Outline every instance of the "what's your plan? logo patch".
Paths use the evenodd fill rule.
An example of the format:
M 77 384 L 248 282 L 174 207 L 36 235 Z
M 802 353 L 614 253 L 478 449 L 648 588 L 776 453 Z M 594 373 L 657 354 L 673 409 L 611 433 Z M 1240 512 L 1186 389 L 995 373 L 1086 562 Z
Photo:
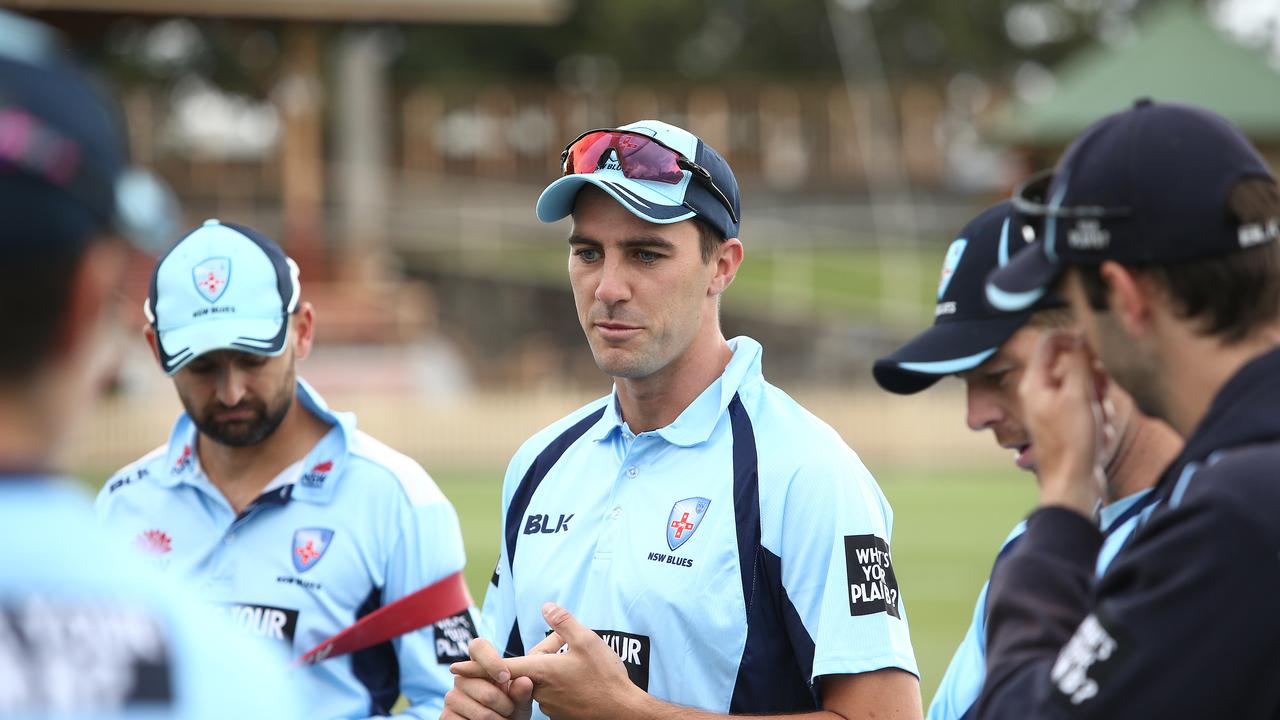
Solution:
M 858 616 L 884 612 L 893 617 L 900 618 L 899 607 L 899 587 L 893 570 L 888 543 L 873 534 L 845 536 L 844 540 L 851 615 Z

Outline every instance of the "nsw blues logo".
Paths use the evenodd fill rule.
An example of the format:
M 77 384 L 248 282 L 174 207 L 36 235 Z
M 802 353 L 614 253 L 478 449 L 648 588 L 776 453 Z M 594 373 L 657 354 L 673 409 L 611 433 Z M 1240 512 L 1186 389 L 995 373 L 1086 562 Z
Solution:
M 941 272 L 937 296 L 937 300 L 942 300 L 959 264 L 967 245 L 967 239 L 961 238 L 953 241 L 946 254 Z
M 229 282 L 231 259 L 226 257 L 210 257 L 197 264 L 192 270 L 194 282 L 200 295 L 210 303 L 214 303 L 221 298 L 225 291 Z
M 327 549 L 334 534 L 333 530 L 322 528 L 303 528 L 294 532 L 292 547 L 292 559 L 295 569 L 300 573 L 309 570 L 317 564 Z
M 666 537 L 670 549 L 674 551 L 680 547 L 692 537 L 709 506 L 711 500 L 701 497 L 691 497 L 679 501 L 674 504 L 667 522 Z

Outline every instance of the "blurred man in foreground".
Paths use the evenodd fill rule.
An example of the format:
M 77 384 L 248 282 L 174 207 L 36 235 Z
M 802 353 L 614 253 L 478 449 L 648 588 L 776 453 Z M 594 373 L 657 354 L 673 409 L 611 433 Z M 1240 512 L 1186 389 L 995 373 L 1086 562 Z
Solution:
M 986 276 L 1027 244 L 1011 203 L 1006 201 L 985 210 L 967 225 L 949 247 L 942 267 L 934 325 L 874 365 L 875 380 L 887 391 L 906 395 L 924 390 L 946 375 L 957 375 L 966 383 L 967 425 L 974 431 L 991 430 L 998 445 L 1014 452 L 1014 462 L 1020 469 L 1037 472 L 1035 444 L 1027 429 L 1017 387 L 1041 340 L 1056 330 L 1072 328 L 1072 314 L 1055 296 L 1047 295 L 1022 311 L 1006 312 L 990 308 L 983 295 Z M 1108 547 L 1099 555 L 1100 571 L 1132 531 L 1159 474 L 1178 452 L 1181 440 L 1166 423 L 1145 416 L 1136 409 L 1130 396 L 1112 383 L 1104 388 L 1116 434 L 1109 439 L 1103 460 L 1107 482 L 1095 517 Z M 985 640 L 987 584 L 983 585 L 973 615 L 973 621 L 953 658 L 929 707 L 929 720 L 958 720 L 969 715 L 983 683 L 986 663 Z M 1013 547 L 1026 526 L 1020 522 L 1006 539 L 997 557 L 997 563 Z
M 0 225 L 4 260 L 0 264 L 0 325 L 7 339 L 0 355 L 0 636 L 0 716 L 27 718 L 295 718 L 295 695 L 285 680 L 283 659 L 223 637 L 215 618 L 200 613 L 198 602 L 163 583 L 140 564 L 115 553 L 94 528 L 90 508 L 71 483 L 53 473 L 52 461 L 72 426 L 91 406 L 104 382 L 123 311 L 118 295 L 130 253 L 123 236 L 145 247 L 172 228 L 174 209 L 165 189 L 149 176 L 128 167 L 122 132 L 111 105 L 64 56 L 48 28 L 0 10 Z
M 156 265 L 147 304 L 146 338 L 162 370 L 171 377 L 184 408 L 167 443 L 122 470 L 103 487 L 98 500 L 99 518 L 176 575 L 196 584 L 208 601 L 220 604 L 238 628 L 275 645 L 294 658 L 376 609 L 463 570 L 464 554 L 456 512 L 419 464 L 356 429 L 354 414 L 331 411 L 317 392 L 297 375 L 296 363 L 307 358 L 314 344 L 315 312 L 301 297 L 298 268 L 272 240 L 245 226 L 209 220 L 183 237 Z M 437 717 L 451 681 L 448 664 L 466 657 L 466 645 L 475 635 L 471 612 L 466 612 L 347 656 L 296 669 L 294 676 L 306 693 L 310 718 L 350 718 L 387 715 L 403 691 L 410 702 L 408 717 Z
M 1043 239 L 992 275 L 987 295 L 996 306 L 1018 311 L 1059 285 L 1083 331 L 1046 337 L 1024 375 L 1020 391 L 1038 457 L 1041 507 L 1028 517 L 1026 533 L 997 569 L 989 593 L 988 675 L 978 706 L 979 718 L 1083 717 L 1280 718 L 1280 686 L 1275 681 L 1280 631 L 1272 619 L 1280 583 L 1280 483 L 1280 352 L 1274 347 L 1280 303 L 1280 194 L 1264 162 L 1243 136 L 1223 118 L 1200 108 L 1144 101 L 1094 124 L 1070 145 L 1055 171 L 1023 186 L 1015 199 L 1021 213 L 1039 220 Z M 1114 419 L 1100 399 L 1098 359 L 1145 413 L 1163 419 L 1187 439 L 1184 449 L 1164 473 L 1137 528 L 1096 584 L 1092 574 L 1105 543 L 1091 516 L 1100 495 L 1106 429 Z
M 890 553 L 891 511 L 870 473 L 836 433 L 762 378 L 760 345 L 746 336 L 726 341 L 719 325 L 719 302 L 743 260 L 738 185 L 726 161 L 700 139 L 664 122 L 642 121 L 616 129 L 590 131 L 568 145 L 562 157 L 564 175 L 542 192 L 536 212 L 545 223 L 571 215 L 569 275 L 581 324 L 598 366 L 615 379 L 614 391 L 533 436 L 509 465 L 503 492 L 504 545 L 484 606 L 487 639 L 472 643 L 472 661 L 455 666 L 458 679 L 445 707 L 448 718 L 528 717 L 583 718 L 696 718 L 793 713 L 805 718 L 913 718 L 921 715 L 915 660 Z

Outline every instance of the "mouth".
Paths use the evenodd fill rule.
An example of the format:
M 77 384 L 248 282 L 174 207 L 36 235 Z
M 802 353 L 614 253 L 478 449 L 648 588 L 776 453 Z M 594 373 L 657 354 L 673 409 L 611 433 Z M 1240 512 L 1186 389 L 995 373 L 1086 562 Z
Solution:
M 218 412 L 214 414 L 215 421 L 222 423 L 245 422 L 251 421 L 254 416 L 254 410 L 247 408 L 240 409 Z
M 1032 453 L 1032 444 L 1028 443 L 1012 446 L 1010 449 L 1014 450 L 1014 462 L 1016 466 L 1024 470 L 1033 470 L 1035 462 Z
M 597 332 L 603 339 L 613 342 L 619 342 L 627 340 L 637 335 L 641 332 L 642 328 L 636 326 L 623 323 L 611 322 L 598 322 L 593 324 Z

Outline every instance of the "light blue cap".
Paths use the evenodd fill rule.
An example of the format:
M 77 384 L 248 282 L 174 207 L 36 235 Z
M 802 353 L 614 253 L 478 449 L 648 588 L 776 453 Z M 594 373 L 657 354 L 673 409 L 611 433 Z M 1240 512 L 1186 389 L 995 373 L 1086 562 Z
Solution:
M 198 356 L 216 350 L 233 350 L 271 356 L 282 354 L 286 344 L 289 316 L 297 307 L 300 295 L 299 268 L 271 239 L 250 228 L 211 219 L 185 236 L 157 263 L 144 311 L 157 334 L 162 366 L 170 376 Z

